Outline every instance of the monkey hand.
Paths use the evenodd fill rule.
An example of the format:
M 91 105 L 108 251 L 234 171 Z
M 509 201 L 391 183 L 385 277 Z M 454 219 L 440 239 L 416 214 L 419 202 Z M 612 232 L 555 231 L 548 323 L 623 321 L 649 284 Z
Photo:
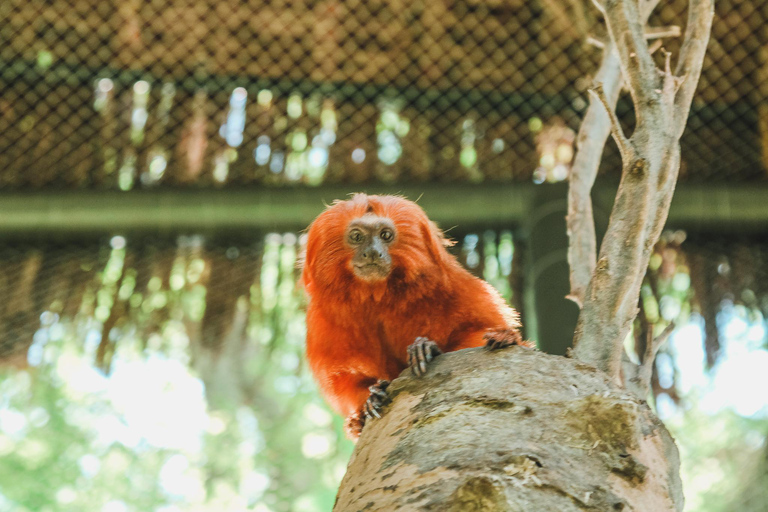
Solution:
M 360 412 L 357 412 L 348 416 L 345 420 L 344 425 L 344 430 L 348 438 L 354 441 L 358 439 L 362 431 L 365 421 L 363 417 Z
M 421 376 L 425 374 L 427 370 L 427 365 L 435 356 L 442 354 L 442 352 L 435 342 L 423 337 L 417 337 L 413 344 L 409 345 L 407 349 L 408 353 L 408 364 L 411 368 L 413 374 L 417 376 Z
M 348 437 L 353 440 L 358 439 L 366 422 L 374 418 L 381 418 L 380 412 L 383 405 L 388 401 L 389 397 L 386 390 L 390 383 L 389 381 L 379 379 L 377 383 L 369 387 L 370 394 L 360 411 L 350 415 L 345 419 L 344 429 Z
M 386 390 L 390 383 L 389 381 L 380 379 L 377 383 L 369 387 L 370 394 L 363 407 L 362 411 L 364 415 L 365 421 L 375 418 L 381 418 L 380 410 L 389 398 Z
M 515 345 L 531 348 L 534 346 L 531 342 L 523 340 L 520 332 L 516 329 L 503 329 L 501 330 L 492 330 L 487 332 L 484 336 L 486 343 L 486 348 L 490 350 L 495 350 Z

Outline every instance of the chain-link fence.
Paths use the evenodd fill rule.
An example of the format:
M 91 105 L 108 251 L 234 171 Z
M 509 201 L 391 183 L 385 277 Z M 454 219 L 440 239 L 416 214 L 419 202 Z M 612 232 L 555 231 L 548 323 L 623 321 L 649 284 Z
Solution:
M 0 182 L 5 188 L 56 187 L 133 189 L 158 186 L 445 180 L 554 181 L 565 179 L 573 153 L 573 136 L 587 105 L 587 91 L 602 51 L 586 42 L 603 30 L 589 2 L 521 1 L 517 0 L 424 2 L 382 1 L 248 1 L 170 0 L 115 2 L 84 0 L 5 0 L 0 9 Z M 682 180 L 752 180 L 765 178 L 760 141 L 768 137 L 766 59 L 768 2 L 718 2 L 711 43 L 683 145 Z M 655 27 L 684 26 L 687 0 L 662 1 L 650 23 Z M 621 118 L 632 124 L 631 104 L 626 96 L 617 107 Z M 619 164 L 612 145 L 603 170 L 615 174 Z M 663 44 L 673 52 L 680 46 L 678 38 L 667 38 Z

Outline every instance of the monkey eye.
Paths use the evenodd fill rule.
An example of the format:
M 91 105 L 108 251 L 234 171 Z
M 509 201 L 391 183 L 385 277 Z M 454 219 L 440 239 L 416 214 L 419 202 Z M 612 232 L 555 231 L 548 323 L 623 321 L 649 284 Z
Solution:
M 348 235 L 348 238 L 351 243 L 356 244 L 362 243 L 364 241 L 364 237 L 363 233 L 359 230 L 356 229 L 351 231 Z
M 390 242 L 392 241 L 394 237 L 394 233 L 392 230 L 388 229 L 383 229 L 379 235 L 382 240 L 386 242 Z

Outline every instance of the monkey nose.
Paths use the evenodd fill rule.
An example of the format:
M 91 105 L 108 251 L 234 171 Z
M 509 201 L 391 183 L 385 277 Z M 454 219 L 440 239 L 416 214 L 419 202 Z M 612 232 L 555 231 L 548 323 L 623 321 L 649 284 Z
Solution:
M 382 256 L 381 252 L 374 248 L 370 248 L 363 252 L 363 258 L 372 262 L 377 262 Z

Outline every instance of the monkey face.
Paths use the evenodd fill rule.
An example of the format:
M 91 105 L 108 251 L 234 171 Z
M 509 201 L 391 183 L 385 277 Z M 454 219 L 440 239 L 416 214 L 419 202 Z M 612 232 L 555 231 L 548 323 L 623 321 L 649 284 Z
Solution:
M 378 301 L 391 283 L 397 287 L 422 281 L 425 276 L 443 276 L 445 267 L 457 264 L 445 248 L 451 244 L 417 204 L 401 197 L 355 194 L 351 199 L 335 202 L 316 218 L 308 230 L 307 244 L 302 260 L 302 282 L 308 294 L 318 297 L 325 294 L 350 295 L 360 292 L 367 297 L 377 297 Z
M 353 272 L 356 277 L 365 281 L 376 281 L 386 279 L 390 274 L 392 267 L 392 261 L 389 248 L 396 238 L 396 229 L 394 223 L 389 218 L 381 217 L 372 213 L 368 213 L 350 222 L 345 233 L 345 244 L 354 251 L 351 263 Z

